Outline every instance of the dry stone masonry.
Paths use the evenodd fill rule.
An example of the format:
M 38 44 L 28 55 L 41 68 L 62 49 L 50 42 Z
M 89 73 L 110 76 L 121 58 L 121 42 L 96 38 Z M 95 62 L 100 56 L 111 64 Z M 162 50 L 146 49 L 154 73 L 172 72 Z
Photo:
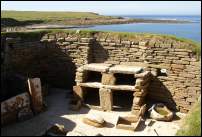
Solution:
M 94 88 L 98 89 L 97 92 L 99 92 L 100 106 L 102 110 L 104 110 L 109 111 L 113 109 L 113 92 L 120 91 L 120 90 L 124 92 L 133 92 L 134 100 L 133 98 L 133 103 L 131 107 L 132 113 L 136 114 L 140 114 L 140 108 L 145 109 L 144 98 L 146 95 L 151 77 L 151 73 L 149 71 L 145 71 L 142 67 L 129 66 L 125 65 L 117 65 L 98 63 L 92 63 L 79 67 L 77 72 L 75 81 L 77 82 L 75 87 L 74 85 L 74 91 L 75 93 L 83 103 L 85 97 L 85 95 L 84 97 L 85 92 L 89 92 L 87 88 L 85 87 L 92 88 L 93 88 L 92 92 L 96 92 Z
M 10 50 L 10 58 L 11 70 L 12 70 L 25 75 L 33 75 L 42 79 L 42 84 L 45 82 L 51 85 L 61 87 L 67 85 L 71 88 L 77 83 L 79 83 L 79 78 L 83 77 L 85 78 L 84 74 L 79 72 L 78 68 L 84 65 L 92 63 L 100 63 L 144 67 L 146 71 L 150 71 L 152 75 L 145 101 L 150 101 L 163 102 L 171 109 L 183 112 L 188 112 L 193 104 L 201 94 L 201 77 L 200 60 L 194 51 L 189 49 L 192 45 L 190 43 L 163 36 L 146 36 L 138 34 L 134 34 L 134 38 L 130 39 L 126 37 L 122 38 L 117 37 L 113 37 L 113 34 L 103 33 L 98 33 L 91 36 L 80 35 L 79 33 L 72 33 L 59 32 L 55 33 L 49 33 L 43 36 L 40 40 L 33 42 L 27 41 L 21 37 L 22 42 L 13 43 Z M 102 77 L 106 80 L 100 82 L 104 84 L 113 85 L 114 77 L 109 73 L 102 72 L 107 66 L 101 66 L 101 67 Z M 105 88 L 103 87 L 99 89 L 100 94 L 109 98 L 111 93 Z M 73 87 L 78 89 L 77 92 L 81 91 L 81 87 Z M 96 87 L 101 86 L 97 83 L 95 83 Z M 107 109 L 111 108 L 102 104 Z M 112 85 L 110 90 L 114 90 Z M 133 93 L 139 95 L 139 92 Z M 139 107 L 133 106 L 134 109 Z M 134 102 L 138 102 L 137 98 Z M 102 94 L 106 92 L 109 94 Z M 76 78 L 76 83 L 74 81 Z M 84 96 L 79 93 L 79 95 Z

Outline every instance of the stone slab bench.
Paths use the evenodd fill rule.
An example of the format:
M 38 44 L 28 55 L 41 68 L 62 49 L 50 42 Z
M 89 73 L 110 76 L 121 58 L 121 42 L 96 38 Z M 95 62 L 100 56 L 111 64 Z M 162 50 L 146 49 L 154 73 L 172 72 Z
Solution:
M 135 74 L 139 73 L 143 71 L 143 68 L 141 67 L 134 66 L 120 65 L 116 65 L 109 68 L 109 70 L 110 73 L 116 73 L 131 74 Z
M 94 71 L 103 72 L 107 72 L 112 64 L 98 63 L 90 63 L 92 64 L 88 64 L 83 66 L 83 70 Z

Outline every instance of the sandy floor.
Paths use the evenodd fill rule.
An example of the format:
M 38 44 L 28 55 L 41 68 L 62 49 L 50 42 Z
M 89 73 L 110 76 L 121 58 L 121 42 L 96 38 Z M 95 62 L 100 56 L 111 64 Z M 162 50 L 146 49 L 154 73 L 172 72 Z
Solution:
M 144 122 L 141 123 L 139 127 L 136 132 L 125 130 L 115 128 L 115 124 L 118 116 L 125 116 L 131 112 L 104 112 L 95 110 L 91 110 L 87 108 L 83 108 L 77 112 L 68 110 L 68 98 L 66 98 L 66 92 L 64 90 L 54 89 L 47 98 L 48 110 L 40 114 L 29 120 L 23 122 L 17 123 L 1 128 L 1 136 L 3 135 L 8 136 L 12 135 L 19 136 L 31 135 L 33 136 L 42 135 L 47 128 L 56 123 L 64 125 L 67 130 L 81 133 L 84 135 L 95 135 L 99 133 L 104 136 L 106 135 L 113 136 L 134 136 L 138 135 L 145 136 L 152 135 L 150 136 L 165 135 L 170 136 L 174 135 L 179 127 L 180 120 L 175 120 L 172 122 L 164 122 L 154 121 L 151 126 L 145 126 Z M 100 115 L 108 122 L 107 127 L 101 128 L 97 128 L 87 125 L 82 122 L 82 118 L 88 113 L 91 113 Z M 178 116 L 182 117 L 185 115 L 180 115 Z

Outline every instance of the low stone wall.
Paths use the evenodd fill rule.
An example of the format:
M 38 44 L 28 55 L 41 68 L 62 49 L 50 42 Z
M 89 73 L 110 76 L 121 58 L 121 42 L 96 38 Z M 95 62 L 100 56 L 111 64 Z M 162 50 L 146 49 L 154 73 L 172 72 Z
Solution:
M 38 75 L 37 77 L 43 78 L 50 83 L 60 86 L 68 85 L 68 87 L 72 87 L 74 84 L 75 74 L 76 68 L 82 65 L 90 63 L 102 63 L 123 64 L 141 66 L 146 66 L 148 70 L 152 71 L 153 77 L 149 89 L 149 94 L 147 95 L 148 101 L 157 101 L 166 103 L 170 108 L 178 110 L 182 112 L 187 112 L 200 95 L 201 89 L 201 80 L 200 63 L 194 51 L 190 50 L 190 43 L 177 40 L 167 37 L 148 37 L 140 35 L 130 40 L 131 39 L 112 38 L 110 34 L 89 36 L 87 37 L 76 33 L 74 34 L 60 32 L 58 33 L 44 35 L 41 40 L 40 45 L 36 44 L 30 44 L 24 43 L 19 45 L 25 45 L 20 47 L 21 49 L 17 50 L 18 48 L 14 49 L 11 53 L 11 55 L 14 60 L 11 64 L 18 64 L 14 70 L 22 73 L 35 71 Z M 33 45 L 29 52 L 27 46 Z M 28 71 L 24 71 L 26 67 L 32 70 Z M 38 51 L 36 47 L 40 47 Z M 27 61 L 26 58 L 30 57 Z

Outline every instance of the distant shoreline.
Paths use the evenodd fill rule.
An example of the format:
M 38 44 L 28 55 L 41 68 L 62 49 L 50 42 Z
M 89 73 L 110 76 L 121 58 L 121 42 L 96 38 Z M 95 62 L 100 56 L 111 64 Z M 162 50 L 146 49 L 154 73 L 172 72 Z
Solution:
M 14 11 L 1 11 L 2 15 L 1 20 L 1 27 L 23 27 L 30 26 L 29 30 L 33 28 L 30 27 L 34 26 L 33 29 L 37 29 L 41 27 L 43 24 L 44 28 L 49 28 L 53 29 L 55 24 L 57 26 L 54 28 L 71 28 L 72 26 L 77 27 L 88 27 L 88 25 L 102 25 L 119 24 L 140 23 L 194 23 L 190 21 L 182 20 L 156 19 L 152 19 L 132 18 L 126 18 L 123 16 L 108 16 L 100 15 L 95 13 L 87 12 L 36 12 L 28 11 L 30 12 Z M 68 25 L 69 27 L 66 26 Z

